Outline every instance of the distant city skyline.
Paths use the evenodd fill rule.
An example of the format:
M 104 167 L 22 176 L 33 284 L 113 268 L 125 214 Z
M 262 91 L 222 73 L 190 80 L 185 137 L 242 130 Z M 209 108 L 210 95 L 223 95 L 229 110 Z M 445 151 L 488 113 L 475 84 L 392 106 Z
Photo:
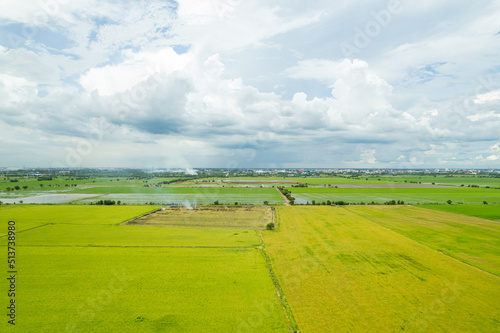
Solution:
M 91 0 L 83 2 L 25 0 L 21 1 L 2 1 L 0 16 L 0 167 L 82 168 L 87 167 L 173 168 L 287 168 L 500 169 L 500 0 L 458 1 L 324 1 L 257 1 L 227 0 L 129 1 Z

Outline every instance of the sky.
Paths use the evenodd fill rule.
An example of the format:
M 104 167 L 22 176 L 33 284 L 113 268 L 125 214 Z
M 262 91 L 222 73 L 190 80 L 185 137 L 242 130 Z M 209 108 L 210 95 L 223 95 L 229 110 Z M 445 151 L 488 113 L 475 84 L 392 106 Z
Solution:
M 0 0 L 0 167 L 249 168 L 383 168 L 406 169 L 435 168 L 500 168 L 500 1 L 426 0 L 336 0 L 181 0 L 177 1 L 133 0 Z

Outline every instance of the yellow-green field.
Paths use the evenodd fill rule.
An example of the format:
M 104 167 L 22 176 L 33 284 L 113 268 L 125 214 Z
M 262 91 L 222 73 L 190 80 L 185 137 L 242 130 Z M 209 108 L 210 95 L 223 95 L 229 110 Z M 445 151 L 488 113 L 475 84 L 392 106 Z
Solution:
M 288 332 L 294 329 L 303 332 L 500 332 L 500 222 L 410 206 L 283 206 L 272 209 L 267 207 L 223 206 L 202 207 L 192 210 L 178 208 L 158 211 L 154 206 L 0 205 L 0 215 L 4 229 L 0 234 L 0 247 L 7 248 L 7 221 L 16 220 L 17 279 L 16 284 L 17 324 L 14 330 L 5 321 L 0 324 L 0 332 Z M 269 221 L 278 222 L 278 231 L 261 231 Z M 0 281 L 0 290 L 8 290 L 8 279 Z
M 140 217 L 132 221 L 127 222 L 128 225 L 175 227 L 206 228 L 241 229 L 251 229 L 262 230 L 266 228 L 267 223 L 272 222 L 273 218 L 272 210 L 269 207 L 255 206 L 226 207 L 222 206 L 203 206 L 196 209 L 176 208 L 169 208 L 156 212 L 152 214 Z
M 431 248 L 447 255 L 496 275 L 500 277 L 500 222 L 474 217 L 461 215 L 410 206 L 389 207 L 385 206 L 372 206 L 368 207 L 358 206 L 350 206 L 346 209 L 382 226 L 399 233 Z
M 493 205 L 489 204 L 487 205 L 483 204 L 479 205 L 450 205 L 431 205 L 421 206 L 423 207 L 431 209 L 449 212 L 459 214 L 472 216 L 499 221 L 500 221 L 500 205 Z
M 13 219 L 18 222 L 18 227 L 22 227 L 26 223 L 34 223 L 45 224 L 49 223 L 64 224 L 89 224 L 93 225 L 104 224 L 116 224 L 124 222 L 148 212 L 156 210 L 156 207 L 148 206 L 81 206 L 75 205 L 69 206 L 47 205 L 2 205 L 0 208 L 1 215 L 4 220 Z M 1 230 L 0 234 L 5 234 L 5 230 Z
M 297 322 L 301 332 L 447 332 L 498 331 L 500 326 L 500 278 L 459 261 L 371 221 L 348 209 L 337 207 L 291 207 L 277 207 L 280 230 L 263 232 L 264 240 L 276 275 Z
M 4 319 L 0 324 L 0 332 L 197 332 L 289 332 L 289 325 L 267 268 L 267 264 L 260 248 L 261 242 L 257 230 L 167 228 L 163 227 L 122 225 L 123 222 L 150 211 L 152 207 L 100 206 L 33 206 L 18 205 L 14 206 L 0 206 L 2 232 L 7 231 L 7 221 L 14 220 L 19 231 L 24 226 L 39 224 L 44 226 L 16 233 L 16 325 L 12 326 Z M 0 290 L 5 293 L 4 314 L 7 314 L 9 281 L 4 277 L 0 283 Z M 7 237 L 0 237 L 0 245 L 4 250 L 1 256 L 7 268 Z

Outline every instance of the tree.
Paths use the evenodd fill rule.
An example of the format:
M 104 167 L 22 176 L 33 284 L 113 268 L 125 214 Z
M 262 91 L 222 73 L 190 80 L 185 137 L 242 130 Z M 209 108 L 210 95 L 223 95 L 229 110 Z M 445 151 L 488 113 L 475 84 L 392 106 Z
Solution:
M 24 187 L 23 185 L 23 189 L 27 189 L 29 187 L 25 185 Z
M 266 227 L 267 230 L 274 230 L 275 228 L 275 224 L 272 222 L 271 222 L 267 224 Z
M 237 206 L 238 204 L 238 202 L 235 202 L 234 205 Z
M 483 201 L 483 204 L 486 205 L 489 203 L 487 201 Z
M 219 205 L 219 201 L 217 199 L 215 202 L 214 200 L 214 205 Z
M 452 200 L 447 200 L 447 204 L 451 205 L 452 204 Z
M 268 205 L 270 203 L 268 201 L 264 201 L 264 205 Z

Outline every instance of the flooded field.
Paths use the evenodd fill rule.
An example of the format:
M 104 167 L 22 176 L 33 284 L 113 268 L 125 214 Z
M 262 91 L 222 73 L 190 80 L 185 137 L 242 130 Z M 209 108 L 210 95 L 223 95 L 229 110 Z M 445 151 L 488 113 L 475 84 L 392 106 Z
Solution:
M 55 204 L 66 203 L 87 198 L 96 197 L 96 194 L 82 194 L 60 193 L 45 193 L 36 195 L 28 196 L 15 196 L 7 198 L 2 198 L 0 199 L 3 203 L 14 204 L 22 203 L 29 204 Z

